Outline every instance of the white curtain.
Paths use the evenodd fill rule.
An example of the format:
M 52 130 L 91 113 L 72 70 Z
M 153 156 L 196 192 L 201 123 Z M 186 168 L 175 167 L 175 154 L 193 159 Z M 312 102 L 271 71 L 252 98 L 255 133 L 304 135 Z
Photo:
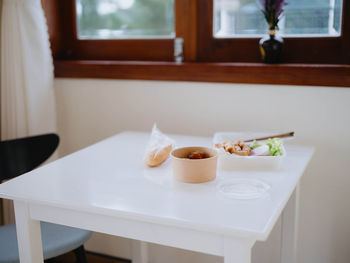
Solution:
M 46 21 L 40 0 L 3 0 L 1 31 L 1 131 L 1 139 L 3 140 L 56 131 L 56 121 L 55 104 L 53 86 L 53 63 L 50 48 Z M 5 217 L 5 222 L 13 221 L 13 214 L 8 212 L 8 204 L 4 203 Z

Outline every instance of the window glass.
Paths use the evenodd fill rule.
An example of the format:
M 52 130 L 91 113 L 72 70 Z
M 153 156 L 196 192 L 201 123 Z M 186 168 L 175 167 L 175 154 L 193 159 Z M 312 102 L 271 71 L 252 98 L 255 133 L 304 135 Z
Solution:
M 284 7 L 284 12 L 281 17 L 279 23 L 279 34 L 286 36 L 300 37 L 311 36 L 339 36 L 341 32 L 341 24 L 342 0 L 287 0 L 287 6 Z M 214 0 L 214 36 L 219 38 L 222 37 L 254 37 L 268 33 L 268 26 L 265 20 L 258 0 Z
M 131 38 L 166 38 L 174 36 L 174 0 L 76 0 L 76 7 L 78 31 L 78 38 L 87 39 L 108 39 Z

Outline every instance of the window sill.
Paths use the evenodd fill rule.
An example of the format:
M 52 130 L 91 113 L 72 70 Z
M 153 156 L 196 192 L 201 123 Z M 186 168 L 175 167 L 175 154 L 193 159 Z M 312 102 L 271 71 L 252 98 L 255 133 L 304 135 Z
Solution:
M 266 84 L 299 85 L 327 86 L 350 87 L 350 65 L 306 64 L 274 64 L 252 63 L 213 63 L 187 62 L 178 64 L 174 62 L 136 61 L 102 61 L 80 60 L 55 60 L 55 76 L 69 78 L 95 78 L 118 79 L 157 80 L 170 81 L 168 80 L 183 81 L 218 82 L 235 83 Z

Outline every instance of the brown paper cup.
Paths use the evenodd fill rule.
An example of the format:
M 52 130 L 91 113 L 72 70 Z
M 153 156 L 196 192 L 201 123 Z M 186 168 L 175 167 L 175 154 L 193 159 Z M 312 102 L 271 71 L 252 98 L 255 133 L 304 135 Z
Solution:
M 171 154 L 173 171 L 173 175 L 176 180 L 181 182 L 192 183 L 202 183 L 211 181 L 216 178 L 217 158 L 217 151 L 213 149 L 205 147 L 184 147 L 173 150 Z M 194 151 L 204 152 L 208 154 L 209 158 L 201 159 L 188 159 L 187 156 Z

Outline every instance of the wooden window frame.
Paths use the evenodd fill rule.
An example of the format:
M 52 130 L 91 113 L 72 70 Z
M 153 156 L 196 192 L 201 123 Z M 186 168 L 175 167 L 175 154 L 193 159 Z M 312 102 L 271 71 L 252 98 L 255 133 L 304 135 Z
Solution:
M 337 37 L 300 37 L 296 38 L 288 37 L 284 37 L 284 49 L 282 53 L 281 61 L 287 63 L 305 63 L 328 64 L 350 64 L 350 1 L 343 0 L 343 8 L 341 36 Z M 258 45 L 260 38 L 213 38 L 213 1 L 205 1 L 198 6 L 199 10 L 198 15 L 202 24 L 199 30 L 198 37 L 201 41 L 199 56 L 200 61 L 213 62 L 257 62 L 261 61 Z M 346 18 L 345 14 L 349 15 Z
M 43 7 L 46 14 L 54 60 L 97 60 L 101 61 L 106 60 L 149 61 L 174 61 L 174 37 L 154 39 L 119 39 L 115 40 L 93 39 L 78 39 L 77 34 L 75 0 L 42 0 Z M 175 0 L 175 5 L 176 23 L 175 25 L 176 37 L 186 39 L 186 44 L 184 48 L 184 56 L 190 61 L 195 59 L 195 36 L 191 33 L 196 30 L 196 9 L 196 0 Z M 178 11 L 185 10 L 185 12 Z
M 216 39 L 212 35 L 213 0 L 175 0 L 175 19 L 176 37 L 184 38 L 184 63 L 173 63 L 173 39 L 93 40 L 81 40 L 76 38 L 75 0 L 42 0 L 47 19 L 56 77 L 133 79 L 156 80 L 204 81 L 217 82 L 279 84 L 302 85 L 332 86 L 350 87 L 350 1 L 343 0 L 342 33 L 341 37 L 331 38 L 285 38 L 285 45 L 289 48 L 284 50 L 283 59 L 286 63 L 269 65 L 261 63 L 258 48 L 258 39 Z

